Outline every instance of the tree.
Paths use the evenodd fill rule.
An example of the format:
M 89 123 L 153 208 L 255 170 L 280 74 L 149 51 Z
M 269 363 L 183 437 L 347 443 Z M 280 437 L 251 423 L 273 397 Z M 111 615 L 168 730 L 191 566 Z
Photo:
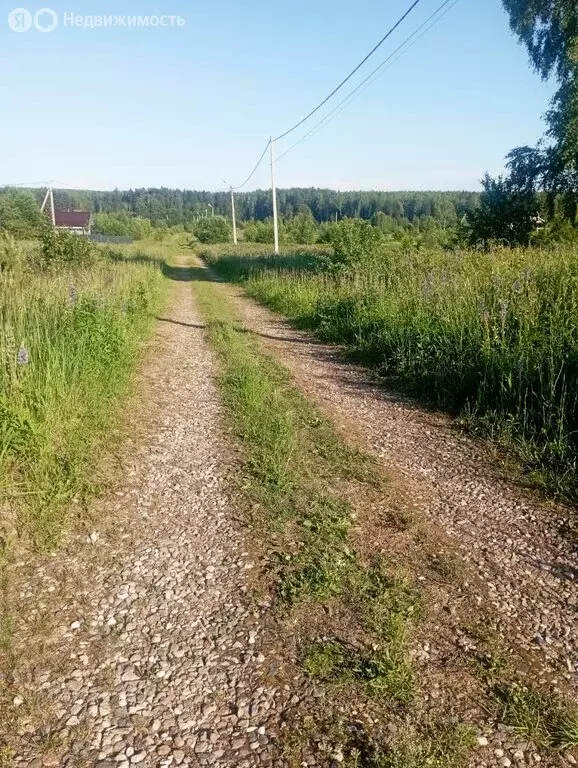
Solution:
M 566 208 L 570 219 L 574 220 L 576 216 L 578 169 L 578 3 L 574 0 L 503 0 L 503 5 L 509 15 L 511 28 L 528 50 L 532 65 L 543 79 L 553 76 L 558 80 L 559 87 L 552 100 L 550 109 L 546 116 L 548 126 L 547 137 L 534 152 L 533 159 L 539 167 L 539 172 L 535 174 L 530 164 L 524 169 L 530 177 L 539 178 L 542 187 L 549 192 L 550 202 L 555 195 L 562 193 L 569 195 Z M 514 152 L 524 152 L 530 148 L 520 148 Z
M 17 238 L 36 238 L 48 225 L 47 217 L 40 211 L 40 207 L 32 194 L 28 192 L 17 190 L 9 190 L 6 194 L 0 195 L 0 229 L 5 231 Z
M 520 244 L 527 245 L 535 226 L 535 220 L 539 211 L 539 201 L 534 191 L 517 186 L 512 176 L 493 179 L 487 174 L 482 180 L 483 192 L 481 196 L 479 209 L 470 214 L 469 224 L 470 234 L 469 238 L 472 244 L 494 240 L 506 242 L 510 245 Z
M 312 244 L 316 241 L 317 235 L 317 225 L 310 209 L 306 204 L 302 204 L 297 215 L 293 219 L 290 226 L 290 235 L 292 240 L 299 244 Z
M 207 244 L 226 243 L 230 241 L 231 234 L 228 221 L 224 217 L 218 216 L 212 216 L 208 218 L 201 219 L 194 229 L 194 234 L 201 243 Z

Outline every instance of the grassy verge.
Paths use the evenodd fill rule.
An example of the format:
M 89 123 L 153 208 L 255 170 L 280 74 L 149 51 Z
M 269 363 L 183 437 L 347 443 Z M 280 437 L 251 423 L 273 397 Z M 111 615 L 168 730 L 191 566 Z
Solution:
M 368 459 L 343 444 L 330 425 L 292 384 L 288 372 L 262 351 L 256 338 L 236 321 L 217 286 L 208 281 L 204 270 L 192 270 L 197 302 L 207 326 L 210 340 L 219 355 L 221 392 L 244 452 L 244 487 L 251 500 L 252 530 L 257 531 L 266 550 L 271 583 L 280 615 L 289 622 L 299 640 L 296 654 L 303 671 L 327 689 L 329 700 L 351 702 L 362 710 L 369 706 L 383 722 L 395 719 L 400 723 L 394 734 L 373 736 L 362 727 L 345 718 L 341 727 L 336 729 L 335 718 L 326 711 L 315 714 L 310 735 L 305 728 L 286 747 L 291 764 L 300 765 L 311 741 L 327 738 L 334 750 L 343 749 L 343 765 L 388 768 L 434 765 L 446 768 L 462 765 L 472 743 L 472 733 L 453 719 L 423 713 L 419 699 L 420 684 L 411 656 L 411 642 L 423 611 L 422 596 L 410 575 L 395 559 L 380 552 L 370 553 L 355 546 L 356 513 L 350 499 L 382 482 Z
M 557 494 L 577 499 L 578 405 L 578 333 L 574 318 L 578 305 L 578 254 L 570 247 L 548 252 L 536 249 L 512 251 L 506 249 L 487 254 L 470 251 L 450 253 L 425 251 L 360 253 L 351 265 L 336 272 L 327 270 L 327 255 L 293 250 L 275 258 L 246 248 L 233 255 L 230 248 L 218 247 L 203 250 L 204 257 L 226 279 L 242 282 L 249 294 L 282 313 L 299 326 L 313 329 L 322 339 L 344 344 L 360 359 L 378 369 L 391 383 L 415 396 L 460 415 L 466 425 L 515 452 L 532 481 Z
M 2 536 L 5 543 L 15 536 L 24 537 L 39 547 L 53 547 L 64 527 L 72 499 L 80 500 L 91 490 L 94 461 L 118 412 L 119 402 L 127 393 L 142 344 L 151 329 L 152 311 L 160 300 L 162 280 L 160 263 L 103 258 L 96 258 L 89 264 L 34 271 L 23 267 L 13 272 L 0 272 L 0 508 L 3 512 Z
M 416 768 L 429 765 L 451 768 L 467 764 L 474 741 L 472 727 L 482 733 L 493 730 L 495 722 L 508 725 L 519 738 L 534 744 L 557 765 L 559 752 L 576 749 L 577 709 L 546 684 L 539 691 L 529 686 L 527 674 L 516 671 L 526 666 L 513 649 L 498 649 L 494 641 L 486 647 L 482 637 L 476 639 L 476 651 L 461 651 L 448 645 L 448 656 L 456 658 L 456 667 L 433 672 L 446 680 L 441 685 L 450 685 L 444 705 L 424 706 L 430 682 L 422 679 L 412 653 L 424 624 L 443 635 L 444 611 L 432 610 L 431 601 L 443 606 L 452 601 L 452 582 L 466 577 L 456 575 L 455 560 L 420 529 L 418 520 L 409 522 L 411 543 L 401 555 L 396 549 L 394 530 L 386 533 L 392 549 L 368 548 L 358 530 L 368 524 L 358 516 L 359 509 L 384 482 L 369 459 L 345 446 L 328 423 L 292 384 L 287 372 L 262 350 L 257 337 L 238 323 L 219 286 L 208 281 L 206 271 L 195 270 L 195 293 L 221 364 L 220 382 L 224 399 L 244 451 L 244 486 L 252 502 L 252 528 L 264 543 L 278 608 L 299 640 L 296 654 L 303 671 L 326 689 L 326 708 L 314 715 L 300 714 L 299 731 L 284 744 L 290 764 L 301 765 L 311 743 L 323 742 L 326 753 L 344 756 L 344 765 L 377 768 Z M 350 710 L 371 713 L 373 726 L 365 726 L 328 702 L 351 702 Z M 470 702 L 466 725 L 453 706 L 465 693 Z M 480 614 L 477 603 L 469 608 L 459 587 L 459 608 L 467 616 Z M 396 512 L 392 518 L 398 528 L 407 529 L 407 517 Z M 429 578 L 438 585 L 435 597 L 427 587 Z M 378 723 L 395 724 L 393 736 Z M 509 663 L 494 663 L 500 652 Z M 447 586 L 439 593 L 439 575 Z M 478 705 L 479 716 L 469 720 Z M 456 627 L 464 625 L 458 614 Z

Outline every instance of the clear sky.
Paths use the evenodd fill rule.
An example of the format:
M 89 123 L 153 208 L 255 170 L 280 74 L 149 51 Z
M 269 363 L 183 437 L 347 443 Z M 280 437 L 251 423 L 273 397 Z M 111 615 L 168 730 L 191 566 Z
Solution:
M 20 4 L 34 13 L 43 6 L 24 0 L 1 0 L 0 33 L 0 184 L 54 180 L 79 187 L 101 189 L 160 186 L 202 189 L 224 189 L 223 179 L 237 185 L 249 174 L 270 134 L 278 135 L 310 110 L 358 63 L 410 4 L 410 0 L 222 0 L 213 3 L 196 0 L 100 0 L 92 2 L 44 0 L 59 16 L 59 26 L 50 33 L 13 31 L 8 24 L 8 13 Z M 366 189 L 477 189 L 483 171 L 501 172 L 504 155 L 514 146 L 535 143 L 544 130 L 542 117 L 554 88 L 543 83 L 530 68 L 525 50 L 513 39 L 500 0 L 459 0 L 456 6 L 377 81 L 324 128 L 303 143 L 278 164 L 278 185 Z M 183 27 L 83 29 L 63 26 L 64 12 L 86 15 L 179 15 L 187 21 Z M 424 0 L 351 83 L 352 88 L 439 6 L 443 0 Z M 279 154 L 315 125 L 315 118 L 276 148 Z M 269 186 L 268 168 L 265 163 L 247 189 Z M 325 113 L 340 101 L 336 96 Z

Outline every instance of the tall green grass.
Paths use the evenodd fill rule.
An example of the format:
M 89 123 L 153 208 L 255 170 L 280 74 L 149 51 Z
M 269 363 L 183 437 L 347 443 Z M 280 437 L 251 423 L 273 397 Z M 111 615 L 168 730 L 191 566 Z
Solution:
M 64 524 L 69 503 L 87 489 L 97 446 L 104 441 L 119 407 L 119 399 L 126 393 L 142 343 L 150 328 L 152 310 L 159 300 L 162 280 L 160 264 L 117 261 L 101 258 L 88 266 L 37 272 L 26 268 L 0 273 L 0 507 L 3 539 L 23 534 L 40 546 L 54 545 Z
M 468 419 L 470 424 L 514 449 L 537 479 L 562 492 L 577 495 L 576 462 L 578 440 L 578 252 L 572 248 L 544 251 L 539 249 L 443 252 L 407 251 L 403 253 L 381 250 L 355 267 L 335 274 L 325 269 L 326 258 L 313 252 L 286 254 L 278 258 L 246 252 L 236 255 L 222 248 L 207 251 L 205 257 L 227 279 L 242 281 L 251 295 L 289 317 L 295 323 L 315 330 L 322 339 L 346 344 L 361 359 L 374 366 L 402 390 Z

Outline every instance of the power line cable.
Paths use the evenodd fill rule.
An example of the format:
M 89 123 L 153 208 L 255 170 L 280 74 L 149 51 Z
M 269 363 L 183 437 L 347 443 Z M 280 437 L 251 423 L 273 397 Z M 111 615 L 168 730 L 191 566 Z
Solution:
M 42 181 L 38 181 L 36 182 L 16 183 L 10 184 L 6 184 L 2 185 L 3 188 L 12 187 L 16 188 L 17 187 L 34 187 L 38 185 L 43 186 L 50 186 L 50 182 Z
M 415 0 L 405 12 L 366 56 L 332 92 L 310 112 L 296 124 L 286 131 L 274 139 L 270 139 L 251 173 L 242 184 L 232 187 L 233 191 L 238 191 L 248 184 L 259 168 L 272 141 L 278 141 L 287 136 L 299 127 L 322 108 L 359 70 L 393 33 L 419 4 L 422 0 Z
M 407 10 L 364 58 L 330 94 L 302 119 L 286 131 L 275 138 L 274 141 L 278 141 L 284 138 L 298 128 L 320 109 L 348 82 L 393 33 L 419 4 L 422 0 L 415 0 Z
M 68 188 L 73 190 L 82 191 L 87 191 L 86 189 L 67 184 L 67 183 L 62 182 L 58 181 L 54 181 L 52 185 L 58 185 L 62 188 Z
M 236 191 L 240 189 L 246 185 L 253 177 L 257 171 L 260 166 L 271 143 L 271 138 L 267 143 L 264 150 L 257 163 L 252 171 L 245 181 L 241 184 L 237 186 L 232 187 L 233 190 Z
M 365 91 L 412 47 L 456 5 L 459 0 L 446 0 L 442 4 L 377 67 L 327 115 L 308 132 L 276 159 L 278 163 L 294 149 L 325 126 L 358 96 Z M 451 2 L 451 3 L 441 15 L 437 15 Z M 398 51 L 402 51 L 399 56 L 393 58 Z M 423 28 L 433 19 L 432 23 L 425 29 Z M 407 45 L 417 34 L 418 36 L 411 43 Z M 389 68 L 384 66 L 391 61 Z M 423 29 L 422 33 L 418 34 Z

